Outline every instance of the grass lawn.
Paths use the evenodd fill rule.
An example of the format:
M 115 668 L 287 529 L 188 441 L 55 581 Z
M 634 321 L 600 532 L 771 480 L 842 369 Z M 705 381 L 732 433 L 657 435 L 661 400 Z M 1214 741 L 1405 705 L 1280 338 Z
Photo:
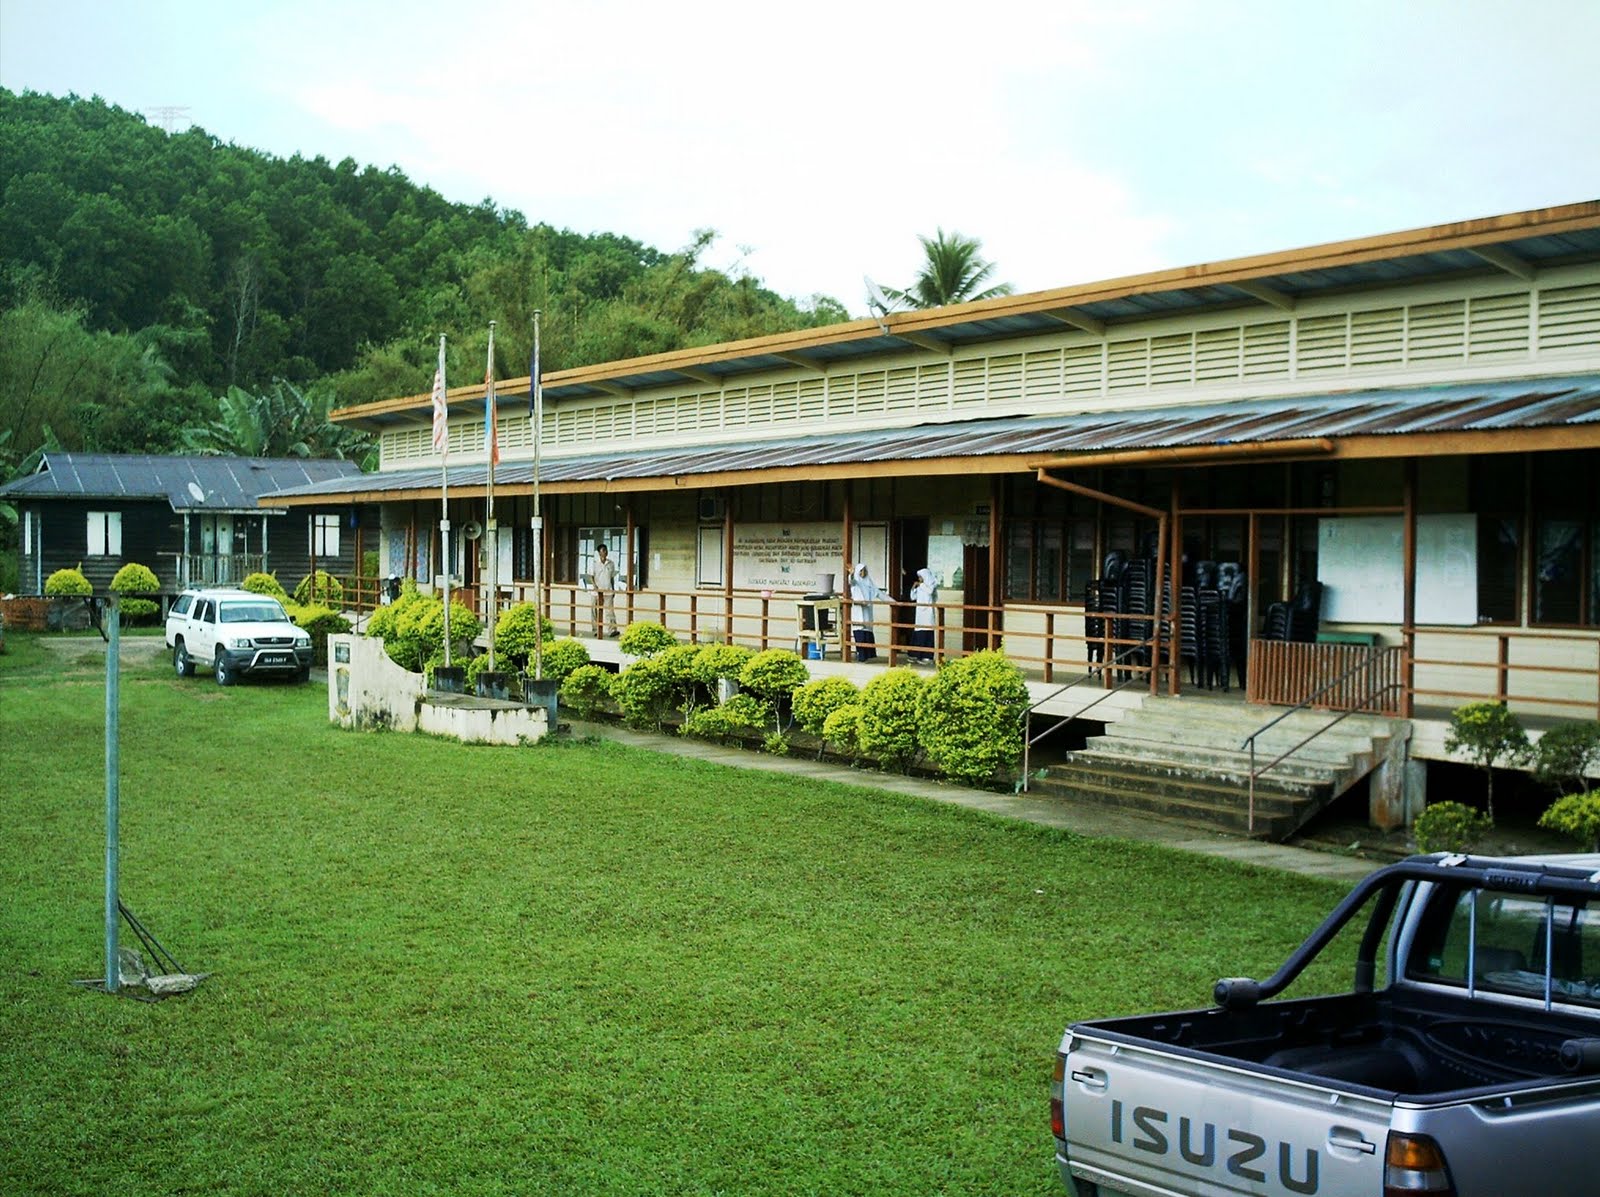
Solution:
M 0 1011 L 6 1129 L 0 1140 L 0 1193 L 1056 1194 L 1046 1107 L 1051 1058 L 1070 1019 L 1205 1004 L 1216 976 L 1269 973 L 1337 899 L 1341 887 L 1128 844 L 1083 838 L 853 787 L 793 780 L 594 743 L 484 749 L 417 736 L 343 733 L 326 724 L 324 688 L 172 678 L 163 660 L 124 669 L 122 717 L 122 896 L 187 968 L 216 973 L 197 993 L 150 1006 L 70 986 L 103 971 L 103 650 L 96 640 L 62 656 L 17 633 L 0 659 Z

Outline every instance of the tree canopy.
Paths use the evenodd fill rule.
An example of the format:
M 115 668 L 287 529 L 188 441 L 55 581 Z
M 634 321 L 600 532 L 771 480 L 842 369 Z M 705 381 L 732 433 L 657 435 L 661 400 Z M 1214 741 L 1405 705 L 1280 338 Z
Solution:
M 995 264 L 982 258 L 980 240 L 938 228 L 934 237 L 919 236 L 926 260 L 912 283 L 906 289 L 885 289 L 890 297 L 923 309 L 991 298 L 1012 294 L 1015 288 L 1005 283 L 984 287 L 997 268 Z

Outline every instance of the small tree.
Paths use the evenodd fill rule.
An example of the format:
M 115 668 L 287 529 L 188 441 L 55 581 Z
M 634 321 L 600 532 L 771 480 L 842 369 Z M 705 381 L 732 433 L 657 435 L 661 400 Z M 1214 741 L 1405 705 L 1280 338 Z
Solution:
M 259 571 L 248 574 L 241 584 L 241 588 L 247 591 L 275 598 L 286 605 L 290 600 L 288 593 L 273 574 Z
M 1535 776 L 1540 782 L 1561 794 L 1579 793 L 1587 789 L 1586 778 L 1600 774 L 1600 721 L 1588 720 L 1561 723 L 1545 732 L 1531 751 Z
M 863 688 L 860 701 L 861 713 L 858 729 L 858 741 L 861 752 L 888 767 L 903 770 L 908 769 L 918 755 L 920 697 L 925 685 L 924 679 L 910 669 L 895 668 L 878 675 Z
M 135 597 L 124 597 L 154 594 L 160 591 L 160 583 L 153 571 L 141 564 L 130 562 L 119 569 L 112 579 L 111 590 L 119 596 L 122 615 L 128 621 L 136 621 L 148 618 L 159 611 L 156 602 L 147 598 Z
M 1487 813 L 1490 820 L 1494 819 L 1493 787 L 1495 763 L 1503 758 L 1511 763 L 1526 759 L 1530 749 L 1527 735 L 1520 722 L 1504 703 L 1487 701 L 1463 705 L 1451 713 L 1451 725 L 1443 744 L 1448 753 L 1462 753 L 1486 773 Z
M 1462 852 L 1469 850 L 1493 827 L 1492 820 L 1472 808 L 1460 803 L 1445 801 L 1428 805 L 1416 821 L 1413 830 L 1419 850 L 1426 853 L 1443 851 Z
M 676 638 L 659 623 L 648 621 L 635 621 L 626 627 L 619 638 L 618 647 L 622 653 L 632 656 L 646 658 L 677 644 Z
M 945 773 L 970 784 L 983 784 L 1001 770 L 1014 768 L 1021 755 L 1025 718 L 1030 699 L 1020 669 L 1000 651 L 981 651 L 945 664 L 926 684 L 920 698 L 919 739 L 927 758 Z
M 43 591 L 46 596 L 67 596 L 71 597 L 90 596 L 94 593 L 92 586 L 79 568 L 66 568 L 54 571 L 46 580 Z
M 612 685 L 616 676 L 602 666 L 594 664 L 580 666 L 567 676 L 559 688 L 560 702 L 570 708 L 583 718 L 593 718 L 612 697 Z
M 1600 791 L 1563 796 L 1544 812 L 1539 819 L 1540 826 L 1568 836 L 1590 851 L 1600 852 Z

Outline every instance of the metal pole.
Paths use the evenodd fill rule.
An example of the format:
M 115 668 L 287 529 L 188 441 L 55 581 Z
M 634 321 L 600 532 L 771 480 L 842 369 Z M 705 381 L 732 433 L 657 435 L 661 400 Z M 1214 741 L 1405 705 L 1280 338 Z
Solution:
M 542 419 L 543 415 L 540 355 L 540 309 L 534 311 L 534 337 L 530 376 L 532 434 L 533 438 L 532 517 L 532 546 L 535 617 L 535 680 L 542 680 L 542 659 L 543 655 L 542 626 L 544 613 L 543 576 L 544 554 L 540 486 L 542 443 Z
M 451 664 L 451 633 L 450 628 L 451 582 L 448 504 L 448 465 L 449 431 L 446 423 L 441 456 L 441 517 L 439 525 L 441 537 L 441 564 L 443 571 L 443 647 L 444 665 L 448 668 Z M 447 394 L 444 379 L 446 338 L 442 333 L 439 340 L 439 355 L 436 387 Z
M 108 642 L 106 676 L 105 724 L 106 831 L 104 917 L 107 992 L 117 993 L 120 983 L 118 935 L 119 929 L 119 710 L 120 688 L 120 610 L 116 595 L 108 599 Z
M 493 383 L 494 343 L 496 321 L 490 320 L 489 325 L 486 373 L 485 448 L 487 470 L 485 532 L 488 541 L 486 578 L 487 586 L 486 614 L 488 626 L 488 668 L 491 673 L 495 670 L 495 626 L 497 611 L 498 567 L 498 531 L 494 513 L 494 471 L 497 448 L 496 413 L 492 409 L 495 402 Z

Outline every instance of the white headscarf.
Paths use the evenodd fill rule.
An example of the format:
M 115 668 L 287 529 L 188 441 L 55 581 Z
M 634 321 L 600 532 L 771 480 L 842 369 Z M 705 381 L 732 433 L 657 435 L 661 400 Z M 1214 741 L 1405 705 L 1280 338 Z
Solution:
M 873 618 L 872 602 L 882 596 L 882 591 L 871 578 L 867 566 L 861 563 L 856 569 L 850 580 L 850 596 L 852 603 L 856 605 L 859 618 L 863 621 L 869 621 Z

